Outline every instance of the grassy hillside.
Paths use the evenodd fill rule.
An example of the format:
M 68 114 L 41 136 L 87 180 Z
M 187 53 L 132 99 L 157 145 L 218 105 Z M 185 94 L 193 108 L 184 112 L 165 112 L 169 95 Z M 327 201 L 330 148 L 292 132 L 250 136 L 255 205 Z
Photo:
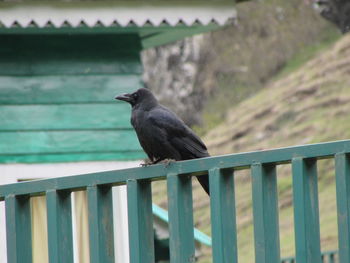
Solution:
M 196 128 L 197 132 L 203 134 L 220 123 L 226 112 L 225 108 L 256 94 L 260 90 L 277 74 L 282 70 L 293 69 L 314 55 L 314 53 L 326 46 L 340 35 L 334 27 L 321 18 L 304 0 L 266 0 L 262 1 L 251 1 L 237 5 L 238 19 L 238 24 L 210 34 L 205 40 L 201 52 L 201 57 L 195 89 L 199 89 L 205 100 L 202 117 L 204 124 Z M 292 59 L 299 53 L 299 57 Z
M 350 135 L 348 117 L 347 110 L 349 106 L 350 92 L 349 82 L 350 62 L 350 36 L 345 36 L 331 48 L 307 63 L 296 71 L 281 79 L 276 81 L 253 97 L 228 110 L 227 117 L 223 123 L 207 134 L 206 141 L 213 154 L 219 154 L 275 147 L 286 146 L 292 144 L 302 144 L 343 138 Z
M 212 155 L 249 151 L 303 144 L 344 139 L 350 139 L 350 35 L 343 38 L 316 57 L 294 71 L 291 69 L 254 96 L 227 110 L 228 114 L 222 123 L 206 135 L 204 139 Z M 319 191 L 322 250 L 337 249 L 337 227 L 335 205 L 334 164 L 330 161 L 320 161 L 319 166 Z M 254 259 L 251 199 L 251 185 L 249 171 L 242 171 L 235 174 L 237 211 L 239 257 L 240 263 L 251 263 Z M 294 255 L 293 215 L 290 166 L 285 165 L 278 168 L 278 181 L 280 216 L 280 229 L 281 253 L 282 257 Z M 194 187 L 194 203 L 196 227 L 210 234 L 210 224 L 209 199 L 195 182 Z M 157 183 L 154 199 L 163 206 L 167 206 L 164 200 L 164 185 Z M 211 262 L 210 256 L 211 252 L 209 248 L 203 248 L 204 255 L 199 262 Z

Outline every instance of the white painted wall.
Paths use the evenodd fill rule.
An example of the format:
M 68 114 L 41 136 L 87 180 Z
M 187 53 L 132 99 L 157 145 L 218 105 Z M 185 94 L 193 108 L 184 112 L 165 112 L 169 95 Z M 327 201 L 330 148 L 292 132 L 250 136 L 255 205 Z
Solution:
M 0 165 L 0 184 L 16 183 L 20 180 L 27 179 L 41 179 L 59 177 L 82 174 L 135 167 L 139 166 L 140 161 L 118 162 L 104 162 L 87 162 L 65 163 L 33 164 L 4 164 Z M 113 187 L 113 195 L 114 209 L 113 207 L 114 223 L 115 249 L 115 263 L 129 263 L 128 244 L 127 204 L 126 193 L 126 187 Z M 6 255 L 6 235 L 4 202 L 0 202 L 0 263 L 5 263 L 7 258 Z M 77 255 L 75 255 L 75 260 L 77 259 Z

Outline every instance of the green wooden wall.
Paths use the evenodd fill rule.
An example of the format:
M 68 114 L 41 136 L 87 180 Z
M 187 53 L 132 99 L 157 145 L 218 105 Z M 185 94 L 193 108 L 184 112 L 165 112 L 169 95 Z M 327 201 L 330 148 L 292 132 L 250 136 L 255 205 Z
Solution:
M 136 35 L 107 34 L 91 35 L 84 34 L 66 35 L 0 35 L 0 163 L 19 162 L 50 162 L 73 161 L 102 160 L 131 160 L 143 158 L 144 156 L 130 123 L 130 105 L 113 100 L 116 94 L 132 91 L 142 87 L 141 78 L 142 69 L 139 53 L 141 49 L 140 38 Z

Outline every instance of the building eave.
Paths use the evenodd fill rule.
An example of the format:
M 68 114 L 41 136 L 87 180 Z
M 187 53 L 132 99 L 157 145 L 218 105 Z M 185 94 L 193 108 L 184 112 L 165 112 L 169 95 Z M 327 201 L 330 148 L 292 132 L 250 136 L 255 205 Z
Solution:
M 138 34 L 142 41 L 142 45 L 144 49 L 169 43 L 196 34 L 212 31 L 231 23 L 236 17 L 236 12 L 234 8 L 234 1 L 219 0 L 215 1 L 190 0 L 186 2 L 176 1 L 154 1 L 142 1 L 125 2 L 115 1 L 107 2 L 103 1 L 87 2 L 24 2 L 0 2 L 0 34 L 64 34 L 68 33 L 97 34 L 101 33 L 114 34 Z
M 90 28 L 99 27 L 126 27 L 135 26 L 140 28 L 150 26 L 154 27 L 165 26 L 172 27 L 181 25 L 188 26 L 198 25 L 205 26 L 212 23 L 222 26 L 226 24 L 228 20 L 234 18 L 236 15 L 233 4 L 227 4 L 227 1 L 218 1 L 218 4 L 214 5 L 203 4 L 198 0 L 196 5 L 183 4 L 171 5 L 167 1 L 166 4 L 155 4 L 151 1 L 137 5 L 135 1 L 132 5 L 121 2 L 99 2 L 35 2 L 31 3 L 11 2 L 0 2 L 0 22 L 2 27 L 9 28 L 15 27 L 28 28 L 35 27 L 39 28 L 52 27 L 57 28 L 68 27 L 77 28 L 83 25 Z

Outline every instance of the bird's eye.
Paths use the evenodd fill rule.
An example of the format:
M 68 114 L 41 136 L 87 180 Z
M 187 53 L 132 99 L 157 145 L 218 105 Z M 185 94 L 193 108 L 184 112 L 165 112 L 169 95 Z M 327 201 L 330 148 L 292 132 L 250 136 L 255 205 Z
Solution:
M 138 94 L 136 93 L 134 93 L 133 96 L 134 99 L 137 99 L 138 98 Z

